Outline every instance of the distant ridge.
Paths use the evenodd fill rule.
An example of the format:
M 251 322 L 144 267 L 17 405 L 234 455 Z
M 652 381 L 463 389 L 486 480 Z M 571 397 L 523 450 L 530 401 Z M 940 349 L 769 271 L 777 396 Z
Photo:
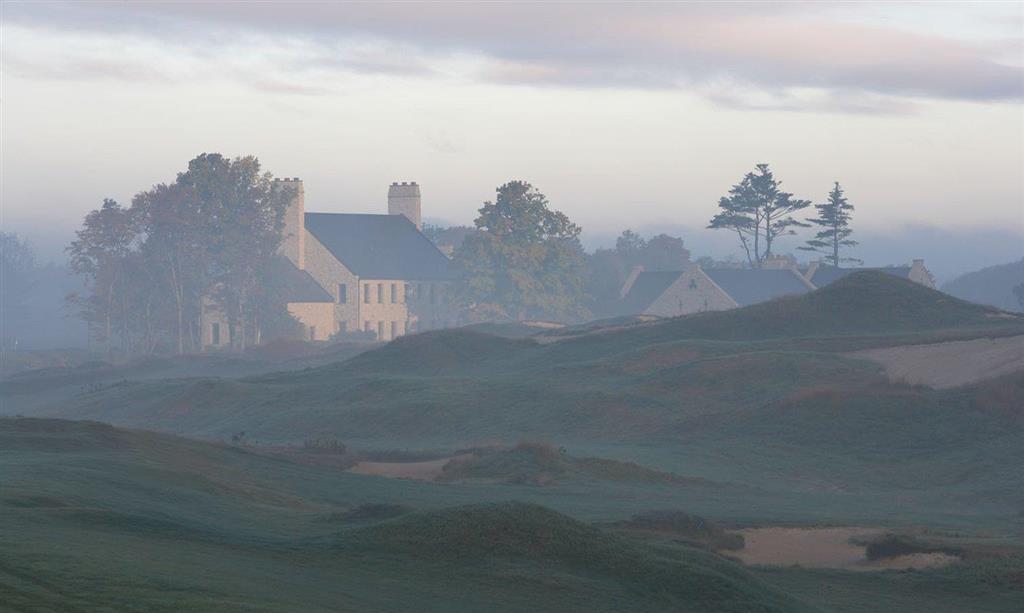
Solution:
M 943 285 L 942 289 L 950 294 L 966 300 L 981 304 L 991 305 L 1010 311 L 1021 311 L 1021 306 L 1013 292 L 1013 287 L 1024 282 L 1024 258 L 1017 261 L 1005 264 L 987 267 L 976 271 L 964 274 Z

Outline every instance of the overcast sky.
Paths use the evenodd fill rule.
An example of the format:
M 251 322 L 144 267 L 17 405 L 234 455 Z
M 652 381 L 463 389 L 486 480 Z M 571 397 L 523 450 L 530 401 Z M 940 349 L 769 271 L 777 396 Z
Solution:
M 593 237 L 609 237 L 626 226 L 698 232 L 714 212 L 718 197 L 758 162 L 769 162 L 788 190 L 818 202 L 838 179 L 857 208 L 855 222 L 863 234 L 897 236 L 918 225 L 939 232 L 1001 237 L 1000 254 L 1024 251 L 1024 7 L 1021 3 L 959 4 L 888 3 L 632 4 L 469 3 L 365 4 L 280 2 L 245 3 L 2 2 L 2 226 L 34 236 L 65 236 L 106 196 L 127 202 L 133 193 L 173 178 L 191 157 L 203 152 L 258 156 L 268 171 L 305 179 L 308 211 L 383 212 L 387 185 L 397 179 L 421 183 L 425 218 L 467 224 L 498 184 L 515 177 L 531 181 Z M 683 237 L 721 253 L 730 238 Z

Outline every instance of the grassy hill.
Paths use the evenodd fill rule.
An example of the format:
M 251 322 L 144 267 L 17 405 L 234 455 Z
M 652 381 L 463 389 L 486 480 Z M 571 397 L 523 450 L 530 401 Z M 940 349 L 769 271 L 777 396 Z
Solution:
M 670 473 L 652 470 L 634 463 L 587 457 L 580 458 L 572 456 L 552 445 L 538 443 L 522 442 L 514 447 L 506 449 L 498 448 L 474 449 L 467 457 L 454 460 L 445 465 L 440 480 L 450 482 L 481 480 L 488 482 L 546 485 L 558 482 L 583 479 L 588 480 L 675 484 L 695 483 L 699 481 Z
M 338 499 L 372 496 L 375 480 L 293 465 L 244 451 L 146 432 L 118 430 L 101 424 L 52 420 L 0 420 L 0 465 L 6 484 L 0 496 L 0 595 L 6 611 L 58 609 L 211 610 L 443 610 L 490 607 L 499 602 L 518 610 L 678 610 L 781 611 L 802 609 L 798 602 L 774 590 L 737 565 L 707 553 L 685 548 L 667 550 L 624 539 L 541 506 L 519 503 L 490 503 L 397 514 L 353 523 L 349 506 Z M 384 481 L 397 489 L 408 485 Z
M 259 589 L 238 601 L 240 607 L 301 589 L 315 592 L 322 581 L 337 587 L 303 601 L 311 609 L 370 603 L 398 610 L 416 598 L 438 598 L 451 592 L 453 572 L 479 582 L 456 604 L 472 609 L 493 593 L 528 608 L 512 577 L 523 578 L 556 607 L 613 608 L 633 597 L 621 591 L 635 581 L 601 566 L 581 570 L 564 560 L 479 560 L 455 555 L 422 567 L 423 552 L 381 541 L 370 548 L 390 552 L 378 559 L 337 533 L 381 522 L 414 522 L 406 512 L 377 514 L 364 505 L 403 505 L 427 513 L 451 506 L 516 501 L 539 504 L 576 520 L 610 522 L 655 509 L 678 509 L 730 525 L 771 523 L 912 527 L 989 536 L 1005 546 L 1024 544 L 1024 484 L 1018 467 L 1024 465 L 1024 373 L 942 391 L 891 383 L 875 363 L 847 355 L 852 349 L 1024 333 L 1022 320 L 883 275 L 853 275 L 813 294 L 733 311 L 520 338 L 497 337 L 474 330 L 450 330 L 411 336 L 346 360 L 297 370 L 234 378 L 128 378 L 90 387 L 68 401 L 40 402 L 25 413 L 108 422 L 214 440 L 227 440 L 240 431 L 255 445 L 336 437 L 355 449 L 447 452 L 502 443 L 508 449 L 456 468 L 446 483 L 415 483 L 347 474 L 227 447 L 159 435 L 105 430 L 16 436 L 0 469 L 17 523 L 6 535 L 50 533 L 83 540 L 82 551 L 129 548 L 132 558 L 160 557 L 151 535 L 188 544 L 187 551 L 159 573 L 183 577 L 190 599 L 204 592 L 220 604 L 257 582 Z M 965 604 L 933 585 L 892 581 L 883 588 L 917 594 L 943 611 Z M 379 590 L 358 588 L 355 577 L 400 580 L 400 572 L 424 578 L 386 604 Z M 846 581 L 810 572 L 782 577 L 756 572 L 815 603 L 814 581 Z M 57 577 L 91 576 L 98 586 L 110 581 L 101 554 L 85 562 L 72 556 Z M 211 587 L 205 577 L 223 561 L 251 572 L 230 586 Z M 638 601 L 653 609 L 674 607 L 686 590 L 655 596 L 640 582 Z M 567 449 L 566 457 L 514 451 L 519 441 L 542 441 Z M 280 573 L 280 561 L 316 569 L 267 582 L 259 578 Z M 158 574 L 117 567 L 149 591 Z M 675 568 L 672 554 L 647 552 L 655 569 Z M 67 452 L 19 448 L 40 437 Z M 13 551 L 31 563 L 31 544 L 10 542 Z M 55 545 L 46 555 L 47 566 L 68 553 Z M 607 478 L 632 466 L 629 479 Z M 112 590 L 96 602 L 116 602 Z
M 989 502 L 985 515 L 1002 523 L 1024 506 L 1012 492 L 1022 482 L 1005 468 L 1024 461 L 1024 426 L 1012 407 L 1021 405 L 1021 376 L 944 391 L 889 383 L 877 364 L 848 356 L 849 349 L 987 335 L 1024 334 L 1023 320 L 883 274 L 867 272 L 850 276 L 811 294 L 740 309 L 606 329 L 567 337 L 502 338 L 464 329 L 409 336 L 348 360 L 314 368 L 235 379 L 128 380 L 92 389 L 69 401 L 46 405 L 34 414 L 108 422 L 224 441 L 240 431 L 256 442 L 294 442 L 326 436 L 365 448 L 456 449 L 497 442 L 511 445 L 526 439 L 568 446 L 573 456 L 596 455 L 636 463 L 657 471 L 756 488 L 781 513 L 792 516 L 804 511 L 784 504 L 784 492 L 814 493 L 820 509 L 849 505 L 841 492 L 868 488 L 879 497 L 866 508 L 881 513 L 887 483 L 920 484 L 922 509 L 944 496 L 959 522 L 972 495 Z M 508 469 L 511 456 L 494 456 L 471 468 L 479 475 Z M 528 474 L 544 473 L 533 460 L 518 464 Z
M 729 611 L 876 610 L 880 602 L 939 611 L 968 610 L 1013 611 L 1019 600 L 1024 558 L 1004 554 L 969 560 L 955 568 L 896 575 L 791 569 L 751 569 L 678 541 L 675 536 L 693 537 L 692 517 L 680 513 L 638 514 L 643 506 L 619 507 L 628 490 L 605 485 L 595 493 L 612 513 L 596 524 L 577 517 L 579 486 L 556 492 L 549 488 L 418 483 L 363 477 L 317 467 L 302 466 L 248 450 L 86 422 L 0 418 L 0 601 L 5 611 L 84 611 L 105 610 L 188 611 L 451 610 Z M 654 488 L 636 494 L 637 504 L 665 505 Z M 556 503 L 562 511 L 539 505 L 538 500 Z

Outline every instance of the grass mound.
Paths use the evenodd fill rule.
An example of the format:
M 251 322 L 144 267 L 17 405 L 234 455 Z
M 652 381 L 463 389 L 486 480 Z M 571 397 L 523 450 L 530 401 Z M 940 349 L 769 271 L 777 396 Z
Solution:
M 330 520 L 345 523 L 374 522 L 395 518 L 413 512 L 413 508 L 406 505 L 391 503 L 364 503 L 344 512 L 333 514 L 329 517 Z
M 657 548 L 635 543 L 538 505 L 509 502 L 462 506 L 412 514 L 360 530 L 348 536 L 345 547 L 369 548 L 378 552 L 382 550 L 443 563 L 488 561 L 488 565 L 529 563 L 533 568 L 546 568 L 547 582 L 578 581 L 580 576 L 606 584 L 629 583 L 632 598 L 646 601 L 658 608 L 685 611 L 769 611 L 798 610 L 798 604 L 772 591 L 739 566 L 708 553 L 688 548 Z
M 634 463 L 597 458 L 576 458 L 566 454 L 563 450 L 547 444 L 524 442 L 511 449 L 490 448 L 474 450 L 471 456 L 447 463 L 439 480 L 449 481 L 481 480 L 517 484 L 544 485 L 569 479 L 587 479 L 660 483 L 684 483 L 692 481 L 673 474 L 649 469 Z
M 740 534 L 728 532 L 720 526 L 709 520 L 682 512 L 670 511 L 652 511 L 638 514 L 625 521 L 614 524 L 618 528 L 654 532 L 670 535 L 691 544 L 717 550 L 741 550 L 745 545 L 744 537 Z
M 472 370 L 494 361 L 498 361 L 523 348 L 532 346 L 536 343 L 529 339 L 516 339 L 488 334 L 464 328 L 450 330 L 433 331 L 400 337 L 378 349 L 357 356 L 346 365 L 349 372 L 400 372 L 407 374 L 427 375 Z
M 754 340 L 824 336 L 914 333 L 968 326 L 983 327 L 1024 326 L 1024 317 L 962 300 L 907 280 L 877 271 L 861 271 L 847 276 L 826 287 L 804 295 L 786 297 L 734 310 L 703 313 L 680 317 L 610 333 L 615 336 L 628 335 L 633 342 L 690 338 L 721 340 Z
M 109 425 L 96 422 L 30 418 L 0 418 L 0 449 L 7 451 L 27 451 L 60 452 L 95 450 L 117 450 L 131 448 L 132 433 Z

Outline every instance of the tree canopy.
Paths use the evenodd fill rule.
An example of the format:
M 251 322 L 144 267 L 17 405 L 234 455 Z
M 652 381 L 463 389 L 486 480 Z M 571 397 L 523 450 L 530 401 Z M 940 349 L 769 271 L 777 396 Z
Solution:
M 551 209 L 545 195 L 525 181 L 511 181 L 497 188 L 495 201 L 485 202 L 474 222 L 478 232 L 466 236 L 454 255 L 455 263 L 463 275 L 455 296 L 470 311 L 485 311 L 518 320 L 530 318 L 575 319 L 585 315 L 583 307 L 583 251 L 579 241 L 580 227 L 570 221 L 564 213 Z
M 793 214 L 809 206 L 811 201 L 794 198 L 793 194 L 780 190 L 781 181 L 776 180 L 767 164 L 758 164 L 754 171 L 748 173 L 721 198 L 718 205 L 720 210 L 710 221 L 708 228 L 729 230 L 735 232 L 746 255 L 749 265 L 753 268 L 760 268 L 763 262 L 772 256 L 775 243 L 780 237 L 795 234 L 795 227 L 808 227 L 808 224 L 794 218 Z
M 838 267 L 844 262 L 861 263 L 860 259 L 849 257 L 842 257 L 840 253 L 841 248 L 855 246 L 858 242 L 849 238 L 853 231 L 849 226 L 854 206 L 848 202 L 839 183 L 835 182 L 826 202 L 815 205 L 819 217 L 808 219 L 809 222 L 822 228 L 813 238 L 808 240 L 805 246 L 798 247 L 799 249 L 823 254 L 825 262 L 831 266 Z
M 128 209 L 109 199 L 87 215 L 68 251 L 73 270 L 88 279 L 89 295 L 75 297 L 75 302 L 96 336 L 109 342 L 117 334 L 123 351 L 151 351 L 161 338 L 170 339 L 177 352 L 201 349 L 200 333 L 205 312 L 214 307 L 226 315 L 236 335 L 231 336 L 238 349 L 260 338 L 264 320 L 280 321 L 284 302 L 269 294 L 276 285 L 263 282 L 281 243 L 285 210 L 293 194 L 276 188 L 269 173 L 261 172 L 259 161 L 251 156 L 230 159 L 215 153 L 204 153 L 190 161 L 186 170 L 178 174 L 173 183 L 157 185 L 136 195 Z

